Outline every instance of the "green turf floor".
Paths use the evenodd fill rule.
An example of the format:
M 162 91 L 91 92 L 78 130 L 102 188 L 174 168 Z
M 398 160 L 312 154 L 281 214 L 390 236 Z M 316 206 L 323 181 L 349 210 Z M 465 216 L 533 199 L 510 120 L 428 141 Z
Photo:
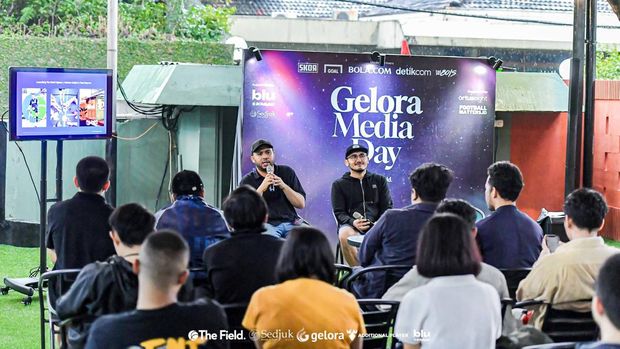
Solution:
M 0 295 L 0 343 L 2 348 L 23 349 L 34 349 L 40 347 L 39 306 L 38 297 L 34 297 L 31 305 L 26 306 L 20 302 L 24 297 L 23 295 L 13 291 L 6 295 Z M 39 250 L 36 248 L 21 248 L 5 245 L 0 245 L 0 286 L 5 286 L 3 281 L 5 277 L 27 277 L 30 270 L 38 265 L 39 261 Z

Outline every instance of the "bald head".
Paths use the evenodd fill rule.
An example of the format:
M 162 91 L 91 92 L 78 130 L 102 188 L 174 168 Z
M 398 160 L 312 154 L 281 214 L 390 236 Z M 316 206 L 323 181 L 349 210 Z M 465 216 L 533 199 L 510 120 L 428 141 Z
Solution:
M 187 244 L 183 238 L 175 232 L 168 230 L 162 230 L 157 232 L 150 234 L 144 242 L 139 257 L 139 278 L 154 285 L 161 290 L 168 289 L 183 283 L 186 272 L 189 259 L 189 249 Z

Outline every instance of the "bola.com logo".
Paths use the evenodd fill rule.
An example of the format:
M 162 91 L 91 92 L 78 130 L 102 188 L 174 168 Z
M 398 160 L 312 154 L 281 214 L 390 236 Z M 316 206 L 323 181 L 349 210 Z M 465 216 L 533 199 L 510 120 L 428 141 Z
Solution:
M 329 332 L 325 331 L 319 332 L 313 332 L 307 333 L 303 327 L 296 335 L 296 339 L 300 342 L 306 342 L 310 341 L 313 343 L 320 341 L 325 341 L 344 340 L 346 335 L 353 341 L 357 336 L 357 330 L 347 330 L 347 334 L 340 332 Z

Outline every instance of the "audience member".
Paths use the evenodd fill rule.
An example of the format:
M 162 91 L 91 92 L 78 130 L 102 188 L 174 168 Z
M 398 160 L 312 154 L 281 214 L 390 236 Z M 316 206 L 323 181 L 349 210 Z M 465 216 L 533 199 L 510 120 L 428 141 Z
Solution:
M 290 230 L 294 227 L 302 224 L 302 220 L 298 215 L 295 209 L 304 209 L 306 194 L 294 170 L 288 166 L 275 164 L 275 154 L 272 144 L 266 140 L 260 139 L 251 144 L 251 160 L 255 167 L 253 171 L 245 175 L 240 181 L 240 185 L 249 185 L 256 189 L 259 194 L 263 196 L 268 205 L 269 215 L 266 225 L 267 233 L 277 237 L 286 238 Z
M 594 292 L 594 281 L 597 277 L 600 268 L 606 259 L 612 255 L 618 253 L 618 249 L 606 246 L 602 238 L 596 235 L 604 226 L 604 218 L 608 211 L 608 207 L 602 195 L 592 189 L 582 188 L 574 191 L 567 197 L 564 203 L 565 220 L 564 225 L 569 242 L 561 245 L 551 254 L 544 240 L 542 251 L 532 270 L 520 284 L 516 294 L 518 300 L 536 299 L 541 300 L 557 309 L 579 311 L 586 311 L 590 310 L 590 304 L 581 300 L 593 298 Z M 535 310 L 534 325 L 541 329 L 547 305 L 542 305 Z
M 176 174 L 172 180 L 172 194 L 173 204 L 156 213 L 156 230 L 169 229 L 174 230 L 184 237 L 190 248 L 190 268 L 197 268 L 202 266 L 202 254 L 207 247 L 230 236 L 226 223 L 220 211 L 204 201 L 204 187 L 200 176 L 194 171 L 185 170 Z
M 493 164 L 487 169 L 488 176 L 485 186 L 485 198 L 489 209 L 495 213 L 477 223 L 478 230 L 477 239 L 483 261 L 499 269 L 529 268 L 536 260 L 541 248 L 542 230 L 538 224 L 524 213 L 517 209 L 516 201 L 524 185 L 522 174 L 517 166 L 509 162 L 501 161 Z
M 594 320 L 598 325 L 600 329 L 600 341 L 595 343 L 578 346 L 579 349 L 620 349 L 620 293 L 617 292 L 620 290 L 620 255 L 615 255 L 607 259 L 601 268 L 596 283 L 596 289 L 591 308 Z
M 104 261 L 115 253 L 113 244 L 109 236 L 110 228 L 108 220 L 113 210 L 111 206 L 107 204 L 103 195 L 110 185 L 109 178 L 109 168 L 105 160 L 99 157 L 91 156 L 82 159 L 77 163 L 74 184 L 79 191 L 70 199 L 55 204 L 48 210 L 46 244 L 50 258 L 54 264 L 54 270 L 80 268 L 95 261 Z M 57 297 L 68 290 L 71 281 L 65 279 L 56 283 L 54 278 L 49 285 L 50 297 L 54 305 Z
M 139 347 L 148 349 L 163 348 L 229 348 L 228 342 L 219 339 L 220 330 L 227 330 L 226 317 L 222 308 L 211 300 L 205 300 L 191 304 L 177 304 L 177 294 L 189 275 L 187 267 L 189 260 L 189 248 L 182 236 L 170 231 L 159 231 L 149 235 L 144 242 L 138 258 L 133 265 L 134 271 L 138 274 L 139 286 L 137 309 L 128 313 L 105 315 L 94 322 L 89 334 L 86 349 L 99 349 Z M 203 335 L 191 336 L 192 329 L 218 335 L 218 341 Z
M 251 186 L 243 185 L 232 192 L 224 202 L 222 207 L 227 223 L 232 229 L 232 237 L 208 247 L 204 253 L 204 262 L 207 273 L 207 283 L 208 293 L 222 304 L 249 302 L 251 296 L 258 289 L 264 286 L 275 284 L 275 268 L 284 240 L 265 234 L 260 234 L 265 230 L 263 226 L 267 219 L 267 206 L 263 198 Z
M 56 310 L 59 318 L 63 321 L 72 317 L 71 326 L 68 332 L 68 340 L 69 348 L 83 348 L 87 337 L 90 326 L 96 318 L 106 314 L 117 313 L 135 309 L 138 293 L 138 279 L 132 268 L 132 263 L 138 256 L 143 241 L 154 229 L 155 220 L 152 214 L 138 204 L 128 204 L 115 209 L 109 220 L 111 228 L 110 236 L 117 254 L 102 262 L 96 262 L 89 264 L 84 267 L 67 293 L 58 299 Z
M 388 209 L 375 225 L 366 233 L 359 252 L 360 265 L 364 267 L 394 264 L 413 266 L 416 260 L 416 249 L 419 233 L 422 227 L 433 214 L 439 202 L 445 198 L 449 186 L 453 178 L 453 172 L 445 166 L 432 163 L 425 163 L 415 169 L 409 178 L 412 186 L 411 205 L 401 209 Z M 359 294 L 365 298 L 380 298 L 385 291 L 385 275 L 377 273 L 371 274 L 356 287 Z M 406 272 L 395 275 L 399 280 Z
M 475 225 L 476 215 L 476 211 L 467 201 L 458 199 L 445 199 L 439 205 L 436 210 L 436 214 L 443 213 L 450 213 L 458 216 L 466 222 L 468 229 L 473 237 L 476 237 L 477 230 Z M 389 300 L 401 301 L 407 292 L 413 289 L 427 284 L 431 279 L 422 276 L 418 271 L 416 265 L 383 295 L 382 299 Z M 481 263 L 480 273 L 475 277 L 480 281 L 488 284 L 494 287 L 500 298 L 509 298 L 509 294 L 505 277 L 499 270 L 492 266 L 485 263 Z M 444 244 L 456 243 L 456 240 L 446 240 Z
M 331 190 L 331 199 L 333 214 L 337 221 L 340 244 L 344 259 L 351 266 L 359 265 L 356 248 L 348 244 L 347 239 L 351 236 L 363 234 L 370 229 L 372 223 L 376 222 L 386 210 L 392 208 L 392 201 L 387 180 L 384 176 L 367 171 L 369 161 L 367 148 L 357 144 L 353 144 L 346 149 L 344 163 L 350 170 L 341 177 L 333 182 Z M 356 211 L 359 217 L 354 217 Z
M 466 222 L 454 214 L 438 214 L 430 219 L 422 230 L 418 245 L 417 268 L 420 275 L 431 279 L 427 284 L 416 288 L 408 292 L 403 299 L 398 312 L 394 332 L 403 343 L 405 349 L 420 348 L 454 348 L 465 349 L 494 348 L 496 339 L 500 337 L 502 324 L 500 314 L 500 302 L 495 289 L 488 284 L 478 281 L 475 277 L 480 271 L 480 256 Z
M 333 262 L 334 258 L 329 244 L 323 233 L 316 229 L 307 227 L 297 227 L 292 230 L 282 249 L 276 270 L 278 280 L 280 284 L 259 289 L 252 297 L 242 323 L 245 328 L 256 332 L 257 337 L 256 342 L 257 348 L 304 348 L 313 347 L 325 349 L 336 348 L 362 348 L 361 338 L 355 335 L 365 333 L 364 323 L 358 304 L 352 295 L 344 290 L 331 286 L 335 273 Z M 313 335 L 325 332 L 342 335 L 332 340 L 322 339 Z M 292 338 L 270 338 L 267 334 L 277 332 L 294 334 Z M 317 338 L 317 342 L 303 342 L 297 339 L 305 336 Z

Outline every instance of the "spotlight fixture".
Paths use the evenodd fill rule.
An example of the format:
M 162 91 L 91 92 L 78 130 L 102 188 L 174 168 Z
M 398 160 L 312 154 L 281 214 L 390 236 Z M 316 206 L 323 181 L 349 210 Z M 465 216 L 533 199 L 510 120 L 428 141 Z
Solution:
M 371 61 L 378 63 L 379 63 L 380 66 L 385 66 L 386 59 L 386 55 L 381 53 L 377 51 L 373 51 L 371 54 Z
M 503 60 L 500 59 L 493 56 L 491 56 L 487 58 L 487 63 L 496 71 L 500 69 L 503 63 Z
M 263 57 L 259 49 L 255 47 L 252 46 L 248 48 L 249 52 L 255 57 L 257 61 L 261 61 Z

